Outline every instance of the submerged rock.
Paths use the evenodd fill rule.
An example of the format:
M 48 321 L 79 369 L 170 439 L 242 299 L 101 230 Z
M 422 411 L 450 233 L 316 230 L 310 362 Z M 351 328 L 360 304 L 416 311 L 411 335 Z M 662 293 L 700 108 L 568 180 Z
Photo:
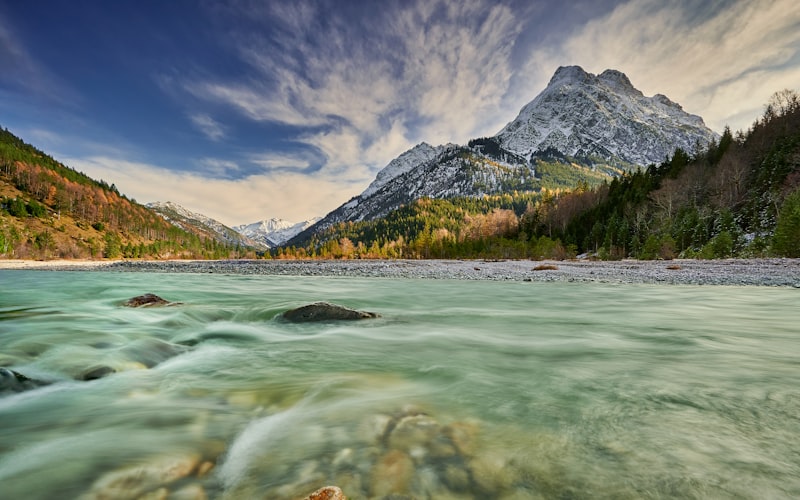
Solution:
M 101 365 L 99 366 L 95 366 L 88 369 L 81 373 L 78 377 L 79 380 L 88 381 L 100 379 L 105 377 L 116 372 L 117 370 L 109 366 L 105 365 Z
M 172 456 L 154 457 L 145 462 L 135 464 L 107 473 L 94 482 L 90 490 L 80 497 L 81 500 L 128 499 L 133 500 L 148 496 L 152 498 L 166 498 L 169 493 L 168 487 L 188 477 L 194 473 L 200 463 L 200 456 L 192 453 L 181 456 Z
M 44 385 L 48 385 L 48 382 L 32 379 L 20 373 L 10 369 L 0 367 L 0 393 L 9 392 L 20 392 L 36 388 Z
M 325 302 L 319 302 L 312 304 L 289 310 L 283 313 L 282 317 L 288 321 L 297 323 L 304 322 L 326 321 L 337 320 L 355 320 L 377 318 L 380 316 L 375 313 L 355 310 L 342 306 Z
M 347 500 L 346 496 L 345 496 L 340 488 L 335 486 L 327 486 L 317 490 L 306 497 L 302 500 Z
M 134 297 L 124 302 L 122 306 L 131 307 L 141 307 L 164 306 L 173 305 L 177 304 L 168 301 L 152 293 L 146 293 L 146 294 Z

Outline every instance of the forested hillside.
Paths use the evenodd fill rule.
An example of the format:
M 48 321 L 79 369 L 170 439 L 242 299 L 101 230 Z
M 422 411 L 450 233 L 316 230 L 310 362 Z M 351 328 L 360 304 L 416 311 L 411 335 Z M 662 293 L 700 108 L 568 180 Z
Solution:
M 216 258 L 235 255 L 235 249 L 218 243 L 212 239 L 202 239 L 170 224 L 150 210 L 121 194 L 113 184 L 94 180 L 65 166 L 2 128 L 0 134 L 0 258 L 146 258 Z
M 277 257 L 371 258 L 562 258 L 583 254 L 608 259 L 631 257 L 645 259 L 781 256 L 800 257 L 800 99 L 795 91 L 786 90 L 773 94 L 762 117 L 747 131 L 733 134 L 727 128 L 721 138 L 703 151 L 690 153 L 679 149 L 665 162 L 634 171 L 592 187 L 581 181 L 576 187 L 550 186 L 534 193 L 514 193 L 480 198 L 422 199 L 394 211 L 376 221 L 339 223 L 303 247 L 280 249 Z

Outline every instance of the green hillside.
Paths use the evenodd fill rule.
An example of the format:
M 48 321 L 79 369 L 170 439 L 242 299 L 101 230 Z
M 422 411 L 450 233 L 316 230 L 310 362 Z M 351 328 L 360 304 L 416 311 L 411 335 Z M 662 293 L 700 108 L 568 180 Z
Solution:
M 0 258 L 24 258 L 43 259 L 66 258 L 219 258 L 237 254 L 235 249 L 209 238 L 202 238 L 175 227 L 150 210 L 121 194 L 114 185 L 92 179 L 64 165 L 6 130 L 0 129 Z

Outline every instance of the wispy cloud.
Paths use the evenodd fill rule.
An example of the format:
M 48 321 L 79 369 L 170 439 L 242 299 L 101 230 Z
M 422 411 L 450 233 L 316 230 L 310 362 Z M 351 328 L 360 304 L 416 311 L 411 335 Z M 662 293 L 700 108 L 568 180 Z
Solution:
M 239 165 L 234 161 L 215 158 L 202 158 L 196 162 L 200 168 L 200 172 L 204 172 L 210 174 L 215 177 L 226 177 L 233 173 L 239 172 L 241 169 Z
M 210 116 L 202 113 L 191 114 L 189 117 L 193 125 L 203 133 L 208 138 L 213 141 L 218 141 L 224 138 L 226 134 L 224 127 Z
M 314 2 L 278 3 L 248 10 L 248 16 L 277 27 L 267 33 L 256 30 L 236 33 L 238 56 L 259 74 L 260 78 L 195 80 L 184 84 L 191 94 L 211 102 L 227 104 L 249 119 L 299 127 L 296 140 L 318 151 L 325 158 L 319 175 L 340 176 L 367 184 L 378 168 L 421 140 L 436 143 L 464 141 L 473 136 L 492 133 L 510 118 L 497 116 L 514 70 L 510 57 L 516 37 L 524 26 L 518 15 L 507 5 L 478 1 L 459 2 L 421 1 L 371 6 L 375 11 L 354 20 L 346 10 L 323 10 Z

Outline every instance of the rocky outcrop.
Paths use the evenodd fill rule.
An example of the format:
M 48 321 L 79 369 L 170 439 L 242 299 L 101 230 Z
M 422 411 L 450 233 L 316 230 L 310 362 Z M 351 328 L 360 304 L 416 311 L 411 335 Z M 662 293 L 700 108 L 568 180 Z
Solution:
M 295 323 L 346 320 L 356 320 L 376 318 L 380 316 L 375 313 L 355 310 L 342 306 L 325 302 L 319 302 L 312 304 L 289 310 L 282 314 L 282 318 L 287 321 Z

